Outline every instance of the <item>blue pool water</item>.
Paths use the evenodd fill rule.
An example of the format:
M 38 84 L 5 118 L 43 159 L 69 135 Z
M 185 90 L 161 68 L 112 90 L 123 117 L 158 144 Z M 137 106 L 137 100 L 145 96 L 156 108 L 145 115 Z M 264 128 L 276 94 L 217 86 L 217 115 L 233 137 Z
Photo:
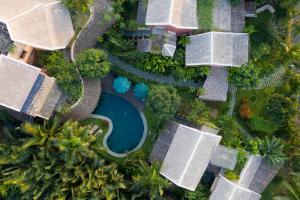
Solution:
M 130 151 L 137 147 L 143 137 L 144 127 L 143 121 L 139 113 L 134 106 L 121 97 L 111 94 L 102 92 L 100 100 L 94 112 L 94 114 L 102 115 L 106 117 L 110 118 L 113 124 L 113 129 L 111 134 L 107 140 L 107 146 L 112 152 L 122 154 Z

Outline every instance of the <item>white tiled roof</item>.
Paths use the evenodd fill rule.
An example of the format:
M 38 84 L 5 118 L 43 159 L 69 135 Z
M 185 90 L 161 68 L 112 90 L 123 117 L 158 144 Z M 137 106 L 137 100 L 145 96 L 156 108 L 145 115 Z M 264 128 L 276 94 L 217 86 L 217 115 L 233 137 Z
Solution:
M 169 25 L 181 29 L 198 29 L 197 8 L 197 0 L 149 0 L 148 5 L 146 19 L 146 25 Z
M 180 124 L 177 129 L 177 130 L 161 168 L 160 173 L 178 186 L 194 191 L 196 188 L 210 161 L 212 155 L 221 140 L 220 136 L 201 131 L 196 129 L 185 126 Z
M 258 200 L 260 199 L 261 195 L 258 194 L 231 181 L 222 176 L 219 176 L 214 184 L 217 184 L 213 187 L 215 187 L 209 199 L 210 200 Z
M 14 41 L 42 49 L 51 50 L 62 49 L 66 47 L 74 34 L 73 26 L 69 12 L 62 4 L 60 1 L 50 0 L 0 0 L 0 21 L 6 24 L 11 38 Z
M 20 111 L 28 96 L 37 78 L 40 73 L 40 69 L 34 67 L 26 64 L 20 61 L 7 57 L 3 55 L 0 55 L 0 85 L 2 86 L 0 92 L 0 105 L 7 107 L 16 111 Z
M 207 33 L 191 36 L 190 37 L 191 42 L 186 46 L 186 65 L 189 66 L 207 65 L 216 66 L 240 66 L 248 62 L 248 47 L 249 37 L 247 33 L 239 33 L 217 32 L 209 32 Z

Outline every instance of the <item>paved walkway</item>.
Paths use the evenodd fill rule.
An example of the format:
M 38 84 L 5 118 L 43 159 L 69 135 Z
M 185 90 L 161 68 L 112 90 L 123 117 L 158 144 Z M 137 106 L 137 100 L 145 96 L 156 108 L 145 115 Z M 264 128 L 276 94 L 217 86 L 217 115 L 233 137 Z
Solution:
M 141 112 L 142 112 L 145 104 L 145 102 L 140 100 L 135 97 L 134 96 L 133 90 L 134 88 L 134 83 L 132 83 L 129 91 L 124 94 L 116 93 L 113 87 L 113 82 L 116 77 L 117 79 L 117 76 L 114 76 L 113 73 L 110 73 L 110 74 L 101 80 L 102 90 L 104 92 L 108 92 L 122 97 L 132 104 Z
M 190 81 L 178 80 L 172 76 L 165 76 L 157 74 L 146 72 L 142 70 L 136 68 L 126 63 L 120 59 L 107 52 L 108 53 L 108 57 L 112 65 L 116 66 L 125 71 L 136 76 L 145 80 L 150 81 L 157 82 L 157 83 L 170 85 L 182 87 L 187 87 L 198 88 L 203 86 L 203 82 L 199 81 L 200 82 Z
M 92 17 L 85 29 L 82 30 L 74 44 L 74 51 L 72 57 L 74 58 L 80 52 L 85 49 L 92 48 L 96 45 L 98 37 L 104 33 L 113 23 L 100 24 L 104 21 L 103 19 L 103 15 L 105 11 L 109 8 L 111 4 L 111 0 L 95 0 L 94 6 L 92 8 Z M 71 119 L 76 120 L 82 120 L 90 116 L 96 107 L 100 98 L 101 92 L 101 83 L 100 79 L 88 80 L 90 79 L 83 79 L 83 95 L 81 99 L 71 108 L 71 111 L 63 115 L 61 119 L 66 120 Z
M 85 49 L 92 48 L 97 44 L 97 40 L 100 35 L 102 35 L 111 27 L 112 23 L 110 22 L 105 22 L 104 19 L 104 13 L 110 8 L 112 3 L 111 0 L 95 0 L 95 2 L 92 10 L 92 18 L 90 22 L 80 35 L 75 44 L 74 51 L 74 58 L 80 52 Z
M 100 97 L 101 91 L 101 85 L 100 80 L 96 79 L 91 80 L 85 79 L 83 81 L 84 91 L 82 92 L 84 92 L 83 96 L 76 105 L 71 108 L 71 111 L 67 113 L 62 116 L 62 119 L 65 120 L 71 119 L 80 121 L 85 119 L 90 116 L 91 113 L 93 112 L 97 105 Z

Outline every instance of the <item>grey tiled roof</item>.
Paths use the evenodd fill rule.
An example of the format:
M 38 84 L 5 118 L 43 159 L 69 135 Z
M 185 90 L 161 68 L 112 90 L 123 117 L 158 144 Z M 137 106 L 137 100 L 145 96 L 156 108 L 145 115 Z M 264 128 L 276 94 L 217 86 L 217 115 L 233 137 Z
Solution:
M 146 25 L 168 25 L 173 26 L 177 28 L 188 29 L 197 29 L 198 25 L 197 12 L 197 0 L 149 0 L 148 5 L 146 17 Z
M 238 150 L 226 147 L 222 145 L 219 145 L 214 153 L 213 152 L 212 158 L 210 162 L 210 164 L 224 168 L 231 170 L 234 170 L 235 167 L 237 162 Z
M 36 80 L 40 73 L 40 69 L 34 67 L 21 62 L 3 55 L 0 55 L 0 84 L 2 87 L 0 91 L 0 104 L 11 109 L 16 111 L 20 111 L 26 100 Z
M 227 100 L 228 84 L 228 73 L 227 68 L 219 67 L 211 67 L 211 70 L 204 84 L 203 88 L 205 89 L 205 93 L 204 94 L 199 96 L 200 99 L 210 101 L 219 101 L 223 102 Z
M 220 66 L 240 66 L 248 62 L 248 48 L 249 38 L 248 34 L 244 33 L 237 33 L 215 32 L 209 32 L 203 34 L 195 35 L 190 37 L 191 41 L 186 47 L 186 65 L 189 66 L 207 65 Z
M 185 126 L 180 124 L 177 129 L 174 137 L 172 141 L 171 145 L 160 169 L 160 173 L 178 186 L 194 191 L 198 184 L 208 165 L 212 155 L 221 140 L 221 137 L 216 135 L 205 132 L 192 128 Z

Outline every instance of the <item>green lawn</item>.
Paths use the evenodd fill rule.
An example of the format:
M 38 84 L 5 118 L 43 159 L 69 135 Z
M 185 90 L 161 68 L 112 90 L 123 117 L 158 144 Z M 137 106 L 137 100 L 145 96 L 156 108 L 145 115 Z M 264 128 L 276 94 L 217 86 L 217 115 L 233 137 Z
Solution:
M 216 0 L 197 0 L 197 4 L 198 12 L 197 10 L 198 14 L 197 12 L 198 17 L 198 21 L 199 29 L 206 31 L 211 30 L 213 26 L 213 12 L 215 1 Z

